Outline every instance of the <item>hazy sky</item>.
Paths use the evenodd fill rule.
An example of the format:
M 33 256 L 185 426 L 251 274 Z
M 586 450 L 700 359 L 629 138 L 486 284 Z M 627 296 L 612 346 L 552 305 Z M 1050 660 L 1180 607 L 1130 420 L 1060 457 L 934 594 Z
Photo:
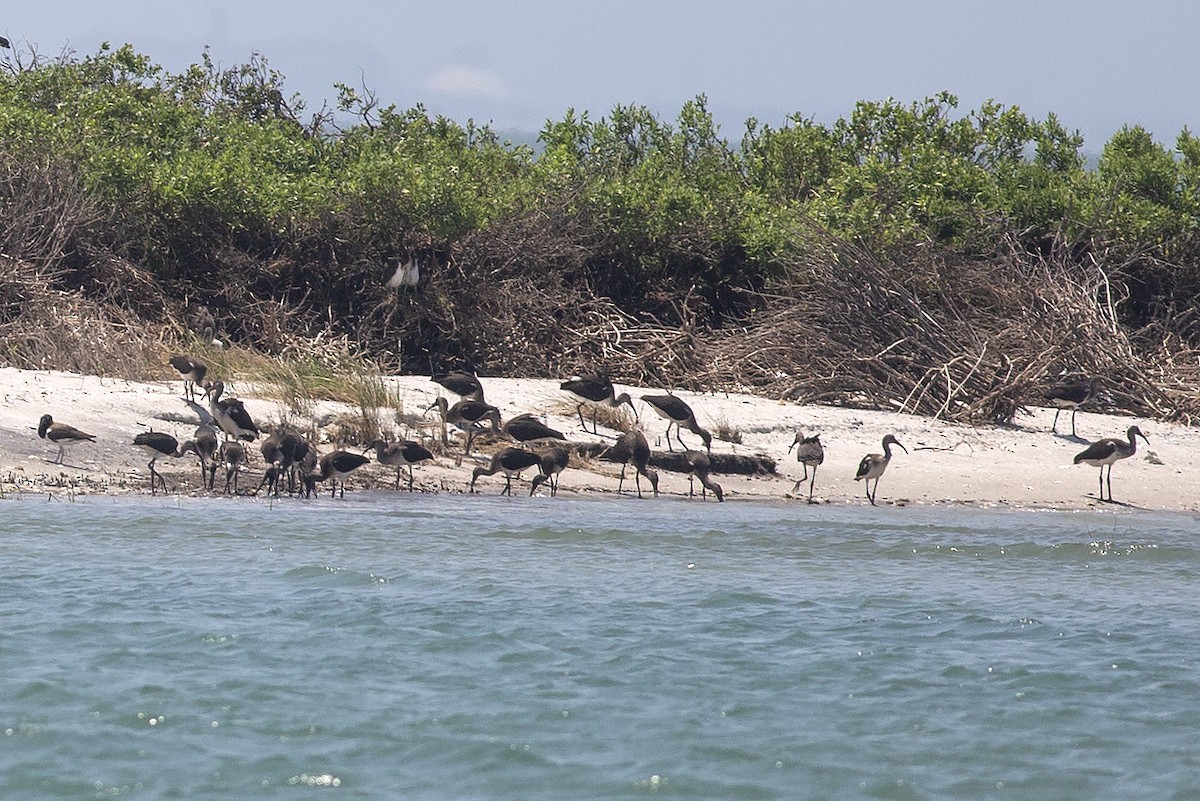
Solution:
M 197 61 L 206 44 L 223 67 L 243 63 L 251 52 L 261 52 L 313 109 L 334 96 L 334 82 L 368 86 L 384 102 L 407 108 L 422 102 L 431 112 L 508 129 L 540 130 L 547 119 L 560 119 L 570 107 L 603 117 L 616 104 L 639 103 L 672 120 L 683 102 L 703 92 L 726 137 L 737 141 L 749 115 L 777 126 L 795 111 L 825 123 L 848 114 L 859 99 L 915 101 L 947 89 L 960 97 L 960 110 L 973 109 L 989 97 L 1042 119 L 1050 110 L 1087 137 L 1086 150 L 1097 150 L 1123 124 L 1141 124 L 1168 145 L 1185 125 L 1200 132 L 1200 2 L 1193 0 L 952 0 L 889 2 L 882 0 L 742 0 L 736 3 L 711 0 L 532 0 L 524 2 L 313 0 L 130 0 L 114 3 L 46 1 L 10 5 L 0 22 L 0 31 L 18 47 L 31 42 L 44 54 L 93 54 L 101 42 L 130 43 L 173 72 Z

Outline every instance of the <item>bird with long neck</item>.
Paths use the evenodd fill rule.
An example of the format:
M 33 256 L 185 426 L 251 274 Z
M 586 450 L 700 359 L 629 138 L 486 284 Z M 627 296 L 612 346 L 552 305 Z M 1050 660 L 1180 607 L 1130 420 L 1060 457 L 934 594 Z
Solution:
M 1056 425 L 1060 412 L 1067 409 L 1071 410 L 1071 436 L 1076 437 L 1075 419 L 1078 408 L 1086 403 L 1096 395 L 1099 387 L 1099 377 L 1089 378 L 1076 376 L 1058 381 L 1045 390 L 1043 394 L 1046 403 L 1055 408 L 1055 415 L 1052 425 L 1052 432 L 1057 433 Z
M 475 483 L 480 476 L 491 476 L 498 472 L 503 472 L 506 478 L 506 485 L 501 494 L 511 495 L 511 482 L 514 477 L 518 477 L 521 472 L 536 466 L 540 464 L 541 457 L 534 452 L 520 448 L 508 447 L 492 456 L 489 467 L 476 467 L 473 472 L 469 491 L 474 492 Z
M 570 453 L 566 447 L 556 446 L 541 454 L 539 466 L 540 473 L 532 479 L 530 493 L 531 497 L 540 485 L 549 482 L 551 497 L 556 497 L 558 486 L 558 478 L 563 470 L 570 465 Z
M 342 450 L 337 450 L 320 457 L 318 464 L 318 469 L 316 473 L 307 477 L 315 483 L 325 481 L 332 478 L 331 497 L 337 496 L 344 499 L 345 481 L 351 472 L 369 462 L 369 458 L 361 454 L 357 454 Z M 340 494 L 337 493 L 340 482 Z
M 642 396 L 642 400 L 648 404 L 657 414 L 668 421 L 666 436 L 669 451 L 674 449 L 671 445 L 670 433 L 673 426 L 676 431 L 677 439 L 686 452 L 687 447 L 682 440 L 680 431 L 682 427 L 687 427 L 692 432 L 701 437 L 707 451 L 711 452 L 711 444 L 712 436 L 708 431 L 699 426 L 694 413 L 689 405 L 681 399 L 673 395 L 652 395 Z
M 396 476 L 395 489 L 399 489 L 401 473 L 404 467 L 408 467 L 408 491 L 413 492 L 414 480 L 413 465 L 434 459 L 433 453 L 419 443 L 409 440 L 402 440 L 392 443 L 386 443 L 381 439 L 376 439 L 367 448 L 374 449 L 377 461 L 381 464 L 396 467 Z
M 184 453 L 175 437 L 167 433 L 150 431 L 137 434 L 132 443 L 152 457 L 148 465 L 151 479 L 152 495 L 156 494 L 157 486 L 161 484 L 165 494 L 167 490 L 165 480 L 155 469 L 155 463 L 159 457 L 182 457 Z
M 246 410 L 242 401 L 235 398 L 222 398 L 225 387 L 223 381 L 219 380 L 210 384 L 210 412 L 217 425 L 226 433 L 227 439 L 240 439 L 253 442 L 259 435 L 260 431 Z
M 659 479 L 656 472 L 648 468 L 651 452 L 647 439 L 641 430 L 635 429 L 625 433 L 609 448 L 600 456 L 605 460 L 622 464 L 618 488 L 618 495 L 622 491 L 627 465 L 632 464 L 635 469 L 635 481 L 639 500 L 643 497 L 640 485 L 640 476 L 646 476 L 651 485 L 654 496 L 658 497 L 658 487 Z
M 50 414 L 43 414 L 40 419 L 37 431 L 39 438 L 45 439 L 58 446 L 58 451 L 54 464 L 64 464 L 65 449 L 80 442 L 96 442 L 95 436 L 84 432 L 72 426 L 54 421 Z
M 685 463 L 689 478 L 689 497 L 693 497 L 693 478 L 700 481 L 702 488 L 702 498 L 706 497 L 704 491 L 708 490 L 713 492 L 718 502 L 723 502 L 724 498 L 722 487 L 711 478 L 711 459 L 707 454 L 690 450 L 685 453 Z
M 220 460 L 225 465 L 226 477 L 226 494 L 231 494 L 232 485 L 232 494 L 236 495 L 238 491 L 237 485 L 241 467 L 247 463 L 247 455 L 245 447 L 241 442 L 234 440 L 227 440 L 220 447 Z
M 602 407 L 615 409 L 626 403 L 633 410 L 635 422 L 638 420 L 637 411 L 628 393 L 623 392 L 618 395 L 611 381 L 603 373 L 591 376 L 570 379 L 561 383 L 559 387 L 577 400 L 577 411 L 582 429 L 588 432 L 582 413 L 583 406 L 588 405 L 592 408 L 592 420 L 593 426 L 590 433 L 598 434 L 597 417 L 597 410 Z
M 1117 461 L 1133 456 L 1137 450 L 1136 437 L 1140 436 L 1148 445 L 1148 440 L 1137 426 L 1133 425 L 1127 429 L 1127 440 L 1115 438 L 1107 438 L 1096 441 L 1074 457 L 1074 464 L 1086 464 L 1100 468 L 1100 501 L 1104 503 L 1105 473 L 1104 466 L 1108 467 L 1107 479 L 1108 495 L 1107 502 L 1113 503 L 1111 484 L 1112 465 Z
M 211 426 L 203 425 L 198 426 L 192 438 L 184 442 L 180 447 L 181 455 L 191 452 L 196 455 L 200 463 L 202 481 L 201 485 L 203 489 L 212 490 L 215 479 L 218 439 L 215 431 Z
M 208 369 L 206 363 L 198 358 L 184 354 L 171 356 L 169 363 L 179 374 L 184 380 L 184 393 L 183 400 L 194 403 L 196 394 L 195 389 L 197 385 L 203 385 Z
M 794 441 L 789 447 L 789 453 L 796 447 L 796 460 L 804 466 L 804 476 L 795 483 L 792 492 L 796 493 L 806 479 L 810 482 L 808 497 L 808 502 L 813 504 L 813 487 L 818 466 L 822 464 L 824 459 L 824 451 L 818 435 L 807 437 L 801 432 L 797 432 Z M 807 469 L 812 466 L 812 479 L 809 478 Z
M 447 442 L 445 427 L 451 424 L 467 434 L 465 453 L 470 454 L 474 437 L 484 429 L 484 424 L 489 422 L 491 433 L 500 434 L 500 413 L 498 408 L 480 401 L 470 400 L 462 400 L 450 406 L 444 397 L 439 397 L 426 409 L 426 413 L 436 408 L 443 419 L 443 443 Z
M 866 455 L 861 461 L 856 472 L 855 481 L 865 480 L 866 496 L 872 505 L 876 505 L 876 497 L 879 479 L 885 471 L 892 457 L 891 445 L 896 445 L 907 453 L 907 449 L 892 434 L 888 434 L 882 439 L 883 454 L 874 453 Z M 871 480 L 875 481 L 874 492 L 871 487 Z

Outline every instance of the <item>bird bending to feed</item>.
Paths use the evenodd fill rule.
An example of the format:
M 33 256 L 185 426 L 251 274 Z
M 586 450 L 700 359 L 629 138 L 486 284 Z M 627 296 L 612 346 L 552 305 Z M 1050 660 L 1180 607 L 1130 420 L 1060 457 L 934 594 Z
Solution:
M 711 479 L 711 460 L 707 454 L 696 451 L 687 451 L 685 455 L 685 463 L 688 469 L 689 483 L 689 497 L 693 497 L 693 479 L 699 480 L 702 486 L 702 498 L 706 497 L 705 490 L 711 490 L 719 502 L 723 502 L 724 494 L 721 486 Z
M 528 450 L 512 447 L 508 447 L 492 456 L 489 467 L 478 467 L 474 469 L 469 491 L 474 492 L 474 487 L 478 478 L 483 475 L 491 476 L 498 472 L 503 472 L 506 477 L 506 487 L 500 494 L 511 495 L 511 482 L 513 477 L 518 477 L 522 471 L 539 465 L 541 458 L 538 454 Z
M 648 468 L 651 451 L 643 431 L 635 429 L 622 435 L 605 453 L 603 457 L 609 461 L 618 462 L 622 465 L 618 488 L 618 495 L 622 491 L 626 468 L 631 463 L 635 468 L 635 481 L 639 500 L 643 497 L 640 485 L 640 477 L 644 475 L 649 480 L 655 497 L 658 497 L 658 474 Z
M 352 471 L 369 462 L 368 457 L 342 450 L 336 450 L 319 458 L 318 464 L 318 472 L 307 477 L 313 484 L 334 478 L 331 490 L 331 497 L 337 496 L 344 498 L 345 480 Z M 338 487 L 340 481 L 341 487 L 340 495 L 338 493 Z
M 1127 441 L 1115 438 L 1107 438 L 1096 441 L 1074 457 L 1074 464 L 1083 463 L 1100 468 L 1100 501 L 1104 503 L 1105 472 L 1103 467 L 1108 466 L 1107 482 L 1108 488 L 1108 502 L 1113 502 L 1111 484 L 1111 472 L 1113 463 L 1136 454 L 1136 437 L 1140 436 L 1148 443 L 1148 439 L 1135 424 L 1127 429 Z
M 63 464 L 66 448 L 83 441 L 96 442 L 95 437 L 69 425 L 55 422 L 50 414 L 43 414 L 40 419 L 37 429 L 38 436 L 49 441 L 58 446 L 58 452 L 54 464 Z
M 639 418 L 632 400 L 627 393 L 615 394 L 615 389 L 612 383 L 605 375 L 597 375 L 571 379 L 561 383 L 559 387 L 577 400 L 577 411 L 583 431 L 588 431 L 582 415 L 582 409 L 585 404 L 591 406 L 593 427 L 590 433 L 598 434 L 597 425 L 597 408 L 602 407 L 616 408 L 627 403 L 634 413 L 635 421 Z
M 824 459 L 824 450 L 817 434 L 806 438 L 802 432 L 797 432 L 793 443 L 789 447 L 789 452 L 796 447 L 796 460 L 804 466 L 804 476 L 795 483 L 792 492 L 796 493 L 805 480 L 810 480 L 808 503 L 812 503 L 813 487 L 818 466 L 822 464 Z M 811 480 L 808 475 L 808 469 L 811 465 L 813 472 Z
M 184 381 L 184 401 L 195 401 L 195 388 L 197 384 L 203 385 L 208 367 L 202 360 L 188 355 L 181 354 L 170 357 L 169 363 L 180 375 Z
M 461 398 L 484 402 L 484 391 L 480 379 L 476 374 L 462 370 L 454 370 L 432 375 L 430 380 Z
M 165 480 L 155 471 L 155 463 L 158 458 L 164 456 L 178 457 L 184 455 L 177 440 L 174 436 L 161 432 L 150 431 L 139 434 L 134 438 L 133 444 L 151 456 L 148 466 L 151 478 L 152 495 L 156 494 L 156 483 L 161 485 L 165 494 L 167 491 Z
M 408 490 L 412 493 L 414 483 L 413 466 L 420 462 L 432 460 L 434 456 L 429 450 L 419 443 L 409 440 L 401 440 L 397 442 L 388 444 L 381 439 L 376 439 L 367 447 L 375 450 L 377 461 L 381 464 L 396 467 L 396 476 L 395 489 L 399 489 L 401 472 L 404 467 L 408 466 Z
M 1060 412 L 1066 409 L 1071 409 L 1071 437 L 1076 436 L 1075 425 L 1075 416 L 1079 407 L 1094 397 L 1098 389 L 1099 381 L 1097 377 L 1088 378 L 1080 376 L 1074 376 L 1056 382 L 1044 390 L 1044 398 L 1047 404 L 1056 409 L 1052 429 L 1052 433 L 1057 433 L 1056 425 Z
M 512 418 L 503 426 L 502 432 L 518 442 L 524 444 L 556 440 L 565 441 L 566 437 L 563 433 L 551 428 L 531 413 L 525 413 Z
M 210 412 L 215 422 L 226 434 L 228 438 L 254 441 L 261 432 L 246 410 L 241 400 L 234 398 L 223 399 L 224 382 L 219 380 L 211 383 Z
M 556 446 L 541 455 L 539 466 L 540 474 L 532 478 L 530 494 L 532 496 L 541 484 L 549 481 L 552 498 L 556 496 L 558 487 L 558 478 L 561 473 L 570 464 L 570 452 L 564 447 Z
M 706 450 L 711 451 L 711 434 L 699 426 L 692 410 L 688 404 L 674 395 L 650 395 L 641 397 L 655 412 L 668 421 L 666 436 L 669 450 L 672 450 L 670 436 L 671 428 L 675 427 L 677 438 L 683 448 L 687 449 L 682 440 L 680 432 L 682 427 L 686 427 L 692 432 L 700 436 L 704 443 Z
M 439 397 L 425 411 L 438 409 L 443 419 L 443 442 L 447 441 L 445 430 L 445 425 L 453 425 L 468 434 L 464 450 L 469 455 L 474 437 L 484 429 L 484 423 L 490 423 L 492 433 L 500 433 L 500 414 L 498 408 L 484 402 L 466 399 L 449 406 L 445 397 Z
M 907 454 L 907 449 L 892 434 L 888 434 L 882 439 L 883 454 L 872 453 L 864 457 L 859 464 L 855 478 L 856 481 L 865 479 L 866 495 L 871 504 L 875 505 L 875 501 L 879 479 L 886 469 L 892 455 L 890 446 L 894 444 L 902 449 Z M 873 492 L 870 483 L 873 478 L 875 482 L 875 487 Z

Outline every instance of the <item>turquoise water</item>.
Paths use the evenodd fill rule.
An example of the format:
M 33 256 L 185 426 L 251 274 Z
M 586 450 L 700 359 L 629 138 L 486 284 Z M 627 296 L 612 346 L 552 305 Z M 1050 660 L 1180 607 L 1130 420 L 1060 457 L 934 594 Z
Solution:
M 352 493 L 344 501 L 282 502 L 215 499 L 90 499 L 71 504 L 28 499 L 0 501 L 0 797 L 18 799 L 638 799 L 1192 799 L 1200 797 L 1200 570 L 1199 523 L 1190 517 L 1134 513 L 989 512 L 966 509 L 827 507 L 774 503 L 551 499 Z

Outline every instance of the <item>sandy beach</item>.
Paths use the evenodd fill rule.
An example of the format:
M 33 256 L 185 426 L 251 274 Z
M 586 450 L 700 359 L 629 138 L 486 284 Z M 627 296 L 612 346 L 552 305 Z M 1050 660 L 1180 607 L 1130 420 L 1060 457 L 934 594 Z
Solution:
M 1078 412 L 1075 438 L 1070 436 L 1070 413 L 1060 416 L 1057 435 L 1051 432 L 1054 410 L 1034 408 L 1013 426 L 967 426 L 903 414 L 787 403 L 749 395 L 676 392 L 692 406 L 700 425 L 715 433 L 719 427 L 738 432 L 738 444 L 713 437 L 713 452 L 765 456 L 776 461 L 776 475 L 714 475 L 730 501 L 749 499 L 804 502 L 806 487 L 795 500 L 791 491 L 804 470 L 787 451 L 797 431 L 820 435 L 826 454 L 816 478 L 814 501 L 832 504 L 867 504 L 861 483 L 853 479 L 861 457 L 880 450 L 881 439 L 890 432 L 909 450 L 896 452 L 878 488 L 878 505 L 930 504 L 1075 510 L 1136 508 L 1188 512 L 1200 510 L 1200 502 L 1191 491 L 1200 452 L 1200 430 L 1150 420 Z M 182 399 L 182 380 L 143 383 L 68 373 L 0 368 L 0 482 L 4 495 L 150 492 L 146 456 L 131 444 L 137 434 L 151 429 L 187 439 L 208 412 Z M 601 426 L 599 435 L 583 432 L 572 399 L 552 380 L 484 378 L 488 401 L 499 408 L 504 419 L 525 412 L 537 413 L 574 443 L 614 441 L 618 432 Z M 395 424 L 396 435 L 437 443 L 442 428 L 436 413 L 421 413 L 443 390 L 423 375 L 385 378 L 400 404 L 380 417 Z M 1116 504 L 1098 502 L 1098 468 L 1072 464 L 1073 456 L 1097 438 L 1122 436 L 1135 423 L 1149 436 L 1133 457 L 1117 463 L 1112 473 Z M 427 492 L 467 492 L 473 466 L 487 462 L 482 452 L 463 460 L 461 440 L 452 432 L 449 453 L 416 468 L 416 489 Z M 561 476 L 559 494 L 616 494 L 619 465 L 575 457 Z M 97 438 L 68 449 L 64 466 L 53 464 L 58 448 L 36 436 L 37 420 L 46 413 Z M 157 467 L 174 493 L 200 494 L 198 464 L 192 456 L 159 460 Z M 666 451 L 665 424 L 639 397 L 662 393 L 664 388 L 617 386 L 631 395 L 652 448 Z M 260 426 L 272 426 L 288 413 L 284 405 L 240 381 L 234 388 Z M 349 489 L 390 488 L 395 470 L 373 463 L 350 477 Z M 659 470 L 663 495 L 686 498 L 690 484 L 684 475 Z M 262 476 L 263 462 L 255 442 L 249 470 L 240 477 L 242 490 L 255 488 Z M 315 417 L 327 422 L 356 410 L 322 402 Z M 505 480 L 501 475 L 479 478 L 478 492 L 499 493 Z M 514 485 L 516 495 L 528 494 L 530 473 Z M 700 449 L 699 437 L 684 431 L 684 442 Z M 323 440 L 318 447 L 323 454 L 339 446 Z M 475 450 L 494 450 L 501 442 L 485 443 Z M 324 439 L 336 426 L 323 429 Z

